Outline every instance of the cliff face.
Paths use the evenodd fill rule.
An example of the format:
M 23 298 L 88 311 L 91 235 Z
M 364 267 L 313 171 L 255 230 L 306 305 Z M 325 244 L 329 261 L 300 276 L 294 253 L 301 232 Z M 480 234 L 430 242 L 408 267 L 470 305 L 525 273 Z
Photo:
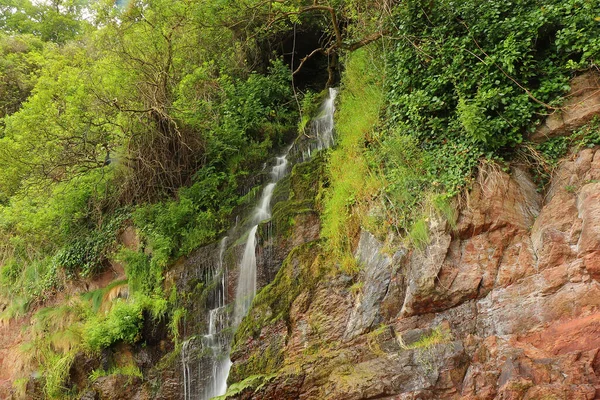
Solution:
M 538 399 L 542 398 L 593 399 L 600 395 L 600 204 L 600 149 L 585 149 L 562 162 L 545 197 L 538 194 L 529 174 L 519 167 L 507 173 L 490 166 L 481 171 L 476 185 L 463 203 L 455 230 L 438 221 L 430 220 L 431 240 L 425 250 L 388 249 L 367 231 L 362 231 L 355 255 L 361 269 L 356 278 L 341 275 L 321 263 L 318 240 L 297 247 L 287 258 L 274 281 L 259 294 L 248 317 L 238 331 L 232 358 L 231 399 Z

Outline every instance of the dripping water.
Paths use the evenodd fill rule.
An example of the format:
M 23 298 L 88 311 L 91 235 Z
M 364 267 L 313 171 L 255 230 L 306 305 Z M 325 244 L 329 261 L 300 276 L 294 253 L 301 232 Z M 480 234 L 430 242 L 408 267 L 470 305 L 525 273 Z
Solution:
M 184 342 L 181 351 L 183 370 L 183 384 L 184 400 L 208 399 L 225 393 L 226 388 L 225 383 L 230 366 L 230 362 L 228 357 L 230 340 L 227 330 L 229 326 L 227 304 L 227 269 L 223 259 L 228 237 L 224 237 L 219 244 L 217 261 L 205 268 L 201 277 L 202 281 L 206 283 L 216 283 L 208 300 L 211 307 L 208 312 L 208 329 L 206 334 L 199 336 L 194 336 Z M 196 368 L 193 364 L 197 362 L 201 365 Z

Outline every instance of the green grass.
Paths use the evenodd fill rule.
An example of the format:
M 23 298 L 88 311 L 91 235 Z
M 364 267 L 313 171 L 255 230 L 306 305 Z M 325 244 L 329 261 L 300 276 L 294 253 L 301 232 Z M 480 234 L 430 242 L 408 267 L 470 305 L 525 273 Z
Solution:
M 327 239 L 327 247 L 334 260 L 339 263 L 343 271 L 354 271 L 356 266 L 351 255 L 352 241 L 358 234 L 363 218 L 366 214 L 372 199 L 380 191 L 381 181 L 369 168 L 365 145 L 378 121 L 383 101 L 382 83 L 380 79 L 377 55 L 366 48 L 349 55 L 347 62 L 339 97 L 340 101 L 336 115 L 336 127 L 337 147 L 331 151 L 328 162 L 328 175 L 330 186 L 325 193 L 322 236 Z
M 429 349 L 436 345 L 450 342 L 452 338 L 451 333 L 447 330 L 440 326 L 439 326 L 434 329 L 428 334 L 423 336 L 417 341 L 409 345 L 405 345 L 404 343 L 401 343 L 401 347 L 405 349 Z M 400 342 L 402 340 L 399 338 Z
M 121 375 L 125 376 L 143 378 L 143 374 L 137 365 L 128 365 L 120 367 L 114 367 L 108 370 L 101 369 L 97 369 L 92 372 L 89 377 L 90 382 L 95 382 L 101 377 L 113 375 Z
M 421 218 L 414 223 L 409 231 L 408 238 L 409 241 L 415 248 L 423 250 L 429 243 L 429 230 L 427 220 L 423 218 Z

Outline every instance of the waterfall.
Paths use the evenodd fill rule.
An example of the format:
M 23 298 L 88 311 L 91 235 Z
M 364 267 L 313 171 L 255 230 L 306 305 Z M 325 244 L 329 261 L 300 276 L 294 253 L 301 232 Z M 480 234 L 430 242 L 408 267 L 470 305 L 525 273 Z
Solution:
M 257 207 L 254 212 L 252 219 L 254 225 L 248 230 L 246 244 L 241 262 L 239 266 L 239 276 L 236 291 L 234 315 L 233 321 L 234 327 L 238 326 L 242 319 L 247 313 L 249 309 L 256 292 L 256 234 L 259 224 L 271 217 L 271 209 L 270 205 L 274 189 L 278 181 L 285 176 L 287 168 L 287 155 L 290 149 L 289 147 L 285 154 L 280 157 L 276 157 L 276 162 L 270 171 L 271 182 L 266 185 L 263 191 Z
M 338 91 L 336 88 L 329 88 L 328 96 L 324 101 L 320 107 L 317 116 L 311 121 L 310 128 L 310 135 L 313 139 L 302 151 L 302 162 L 312 157 L 313 152 L 328 148 L 334 145 L 334 123 L 335 101 Z
M 228 238 L 226 236 L 220 243 L 217 265 L 207 271 L 206 283 L 219 281 L 212 293 L 212 307 L 208 312 L 208 332 L 200 338 L 202 354 L 199 356 L 192 351 L 194 337 L 183 343 L 181 354 L 183 367 L 184 391 L 184 400 L 206 400 L 225 394 L 227 387 L 226 383 L 231 365 L 229 354 L 232 337 L 230 328 L 236 329 L 249 310 L 257 290 L 257 264 L 256 249 L 258 228 L 261 223 L 271 218 L 271 202 L 277 183 L 286 176 L 289 169 L 288 156 L 295 145 L 291 145 L 283 155 L 275 158 L 269 174 L 270 180 L 263 189 L 259 200 L 249 219 L 250 226 L 242 237 L 247 237 L 238 269 L 239 270 L 232 315 L 227 303 L 227 271 L 223 259 Z M 319 110 L 318 116 L 311 122 L 312 139 L 306 151 L 296 150 L 303 153 L 302 160 L 308 158 L 314 152 L 334 145 L 333 128 L 334 101 L 337 94 L 337 89 L 329 89 L 329 94 Z M 190 363 L 199 358 L 202 364 L 196 378 L 191 371 Z
M 210 350 L 212 362 L 211 378 L 208 385 L 204 387 L 201 394 L 201 398 L 207 399 L 224 394 L 226 390 L 226 380 L 231 363 L 227 355 L 229 351 L 229 336 L 221 334 L 228 326 L 228 319 L 226 303 L 226 294 L 227 290 L 226 281 L 227 272 L 223 265 L 223 257 L 228 237 L 224 237 L 221 241 L 219 248 L 219 259 L 220 287 L 215 292 L 215 308 L 209 310 L 209 324 L 208 333 L 202 337 L 202 348 Z
M 321 150 L 333 146 L 334 142 L 334 135 L 333 137 L 334 125 L 335 99 L 337 95 L 337 89 L 333 88 L 329 88 L 329 95 L 322 105 L 318 116 L 312 121 L 313 129 L 317 137 L 317 150 Z
M 230 338 L 226 330 L 229 326 L 227 304 L 227 271 L 223 258 L 227 243 L 229 237 L 224 237 L 219 243 L 217 265 L 211 265 L 203 271 L 202 280 L 208 283 L 212 282 L 217 283 L 211 293 L 210 302 L 213 306 L 208 312 L 208 333 L 199 337 L 195 336 L 185 341 L 182 345 L 181 353 L 183 370 L 184 400 L 208 399 L 225 393 L 226 387 L 225 383 L 230 367 L 229 352 Z M 200 357 L 201 368 L 193 368 L 193 363 L 197 362 Z M 198 356 L 198 347 L 202 354 Z

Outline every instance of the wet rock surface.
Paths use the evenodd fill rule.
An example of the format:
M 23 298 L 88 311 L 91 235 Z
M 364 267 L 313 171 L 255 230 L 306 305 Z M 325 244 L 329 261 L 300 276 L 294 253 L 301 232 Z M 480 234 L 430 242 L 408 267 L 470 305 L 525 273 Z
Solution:
M 509 174 L 498 170 L 483 170 L 460 215 L 455 231 L 432 220 L 430 245 L 422 251 L 383 251 L 383 244 L 367 232 L 362 232 L 355 255 L 362 269 L 356 280 L 326 274 L 294 295 L 287 318 L 272 322 L 267 318 L 256 320 L 263 324 L 252 338 L 258 343 L 239 347 L 237 357 L 247 373 L 237 375 L 235 381 L 263 374 L 259 384 L 251 385 L 229 398 L 247 399 L 600 399 L 600 183 L 600 149 L 584 149 L 562 162 L 545 197 L 540 196 L 526 171 L 514 168 Z M 268 370 L 247 361 L 265 350 L 272 334 L 278 344 L 278 368 Z M 315 268 L 313 259 L 299 268 Z M 262 306 L 261 314 L 273 309 Z

